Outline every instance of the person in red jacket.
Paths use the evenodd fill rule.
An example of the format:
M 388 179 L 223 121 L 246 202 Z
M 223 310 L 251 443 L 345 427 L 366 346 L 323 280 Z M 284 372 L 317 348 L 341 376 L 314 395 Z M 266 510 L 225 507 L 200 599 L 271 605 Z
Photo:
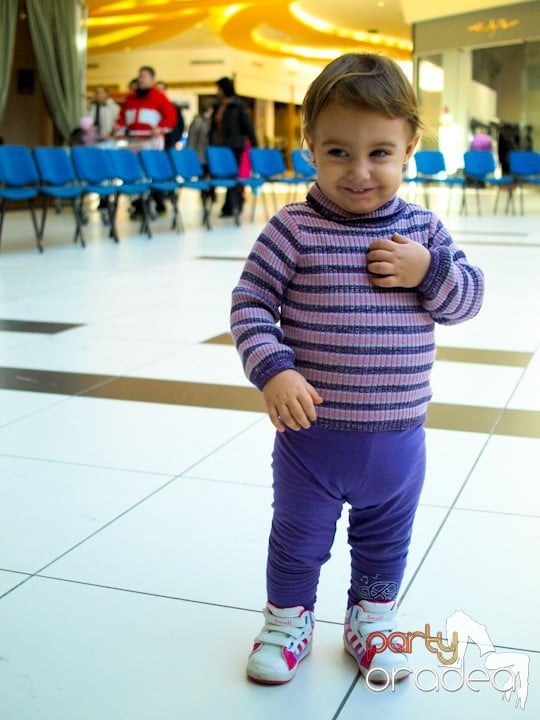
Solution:
M 139 71 L 137 89 L 128 95 L 121 108 L 116 124 L 115 135 L 119 137 L 127 136 L 129 147 L 137 151 L 143 148 L 153 148 L 162 149 L 164 145 L 164 136 L 173 129 L 177 121 L 177 112 L 175 107 L 165 94 L 154 87 L 155 81 L 155 70 L 149 66 L 142 66 Z
M 153 149 L 163 149 L 165 145 L 165 137 L 175 126 L 177 122 L 177 109 L 164 93 L 155 88 L 155 69 L 149 66 L 142 66 L 139 70 L 138 80 L 136 89 L 128 95 L 121 107 L 115 128 L 115 138 L 127 137 L 129 148 L 137 151 L 148 148 Z M 162 214 L 166 210 L 162 193 L 154 193 L 153 197 L 156 207 L 156 212 Z M 141 202 L 136 200 L 132 205 L 131 219 L 137 219 L 142 213 Z

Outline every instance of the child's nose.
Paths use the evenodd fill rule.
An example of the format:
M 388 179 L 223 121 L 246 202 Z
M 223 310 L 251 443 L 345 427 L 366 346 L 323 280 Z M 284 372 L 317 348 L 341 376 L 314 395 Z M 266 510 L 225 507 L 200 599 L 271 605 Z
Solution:
M 354 178 L 363 180 L 369 177 L 371 172 L 369 159 L 363 158 L 357 158 L 352 160 L 349 170 L 350 175 Z

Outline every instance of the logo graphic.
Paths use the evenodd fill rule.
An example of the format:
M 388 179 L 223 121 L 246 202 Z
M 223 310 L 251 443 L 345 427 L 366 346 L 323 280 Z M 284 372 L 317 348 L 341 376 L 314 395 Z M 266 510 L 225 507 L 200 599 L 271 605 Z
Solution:
M 478 623 L 462 611 L 457 611 L 446 619 L 446 629 L 447 637 L 457 631 L 458 641 L 458 652 L 457 665 L 461 668 L 464 664 L 464 657 L 469 639 L 477 645 L 484 660 L 485 669 L 492 672 L 492 681 L 500 673 L 506 672 L 509 676 L 503 688 L 496 688 L 504 694 L 504 699 L 510 701 L 513 692 L 516 691 L 516 707 L 525 708 L 528 690 L 529 656 L 523 653 L 497 651 L 484 625 Z
M 446 640 L 440 631 L 432 637 L 429 623 L 425 625 L 425 630 L 405 633 L 394 632 L 387 635 L 380 632 L 371 633 L 367 639 L 366 652 L 373 655 L 387 650 L 398 653 L 411 653 L 414 639 L 423 639 L 426 649 L 435 655 L 441 664 L 438 673 L 431 668 L 422 668 L 416 671 L 410 670 L 416 687 L 423 692 L 441 691 L 456 692 L 464 687 L 473 692 L 480 692 L 476 684 L 489 683 L 493 689 L 501 693 L 505 701 L 510 701 L 514 692 L 516 693 L 515 707 L 524 709 L 528 692 L 529 656 L 523 653 L 498 651 L 493 644 L 485 626 L 477 622 L 463 611 L 458 610 L 446 619 Z M 470 644 L 476 644 L 484 664 L 484 668 L 476 667 L 468 671 L 465 670 L 465 654 Z M 370 682 L 370 671 L 367 672 L 366 681 L 370 689 L 379 692 L 390 687 L 395 692 L 396 677 L 387 672 L 387 682 L 381 685 Z M 379 677 L 382 670 L 378 669 Z

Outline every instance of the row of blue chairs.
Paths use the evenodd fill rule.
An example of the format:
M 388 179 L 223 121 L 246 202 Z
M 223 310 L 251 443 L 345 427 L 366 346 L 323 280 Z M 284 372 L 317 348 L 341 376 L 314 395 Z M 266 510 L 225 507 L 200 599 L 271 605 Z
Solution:
M 514 197 L 514 190 L 519 189 L 521 214 L 524 214 L 524 185 L 540 185 L 540 153 L 531 151 L 519 150 L 509 152 L 509 161 L 510 173 L 502 176 L 496 174 L 497 168 L 494 156 L 491 152 L 470 150 L 465 152 L 463 158 L 463 172 L 458 175 L 448 175 L 443 153 L 438 150 L 418 150 L 414 156 L 415 172 L 414 176 L 403 176 L 406 183 L 418 183 L 424 187 L 424 202 L 429 208 L 429 186 L 446 185 L 450 191 L 455 187 L 462 187 L 461 204 L 461 212 L 468 213 L 466 187 L 473 187 L 476 191 L 477 211 L 480 215 L 480 188 L 487 187 L 497 187 L 494 209 L 496 214 L 501 190 L 505 188 L 509 191 L 505 210 L 507 214 L 511 206 L 515 214 Z M 449 193 L 449 205 L 451 200 Z
M 74 241 L 85 245 L 83 227 L 86 221 L 83 206 L 83 199 L 91 194 L 104 199 L 103 206 L 110 228 L 109 234 L 117 243 L 119 238 L 116 220 L 119 200 L 124 195 L 140 200 L 142 215 L 140 232 L 152 238 L 150 203 L 151 192 L 158 191 L 163 193 L 172 201 L 172 229 L 184 229 L 179 207 L 180 192 L 185 188 L 200 191 L 203 204 L 203 225 L 211 230 L 211 206 L 214 195 L 210 190 L 220 188 L 227 190 L 240 185 L 251 188 L 253 194 L 252 215 L 253 220 L 257 196 L 262 195 L 265 211 L 268 216 L 265 195 L 259 192 L 264 185 L 271 185 L 276 208 L 275 187 L 276 183 L 285 183 L 291 187 L 303 183 L 310 184 L 315 178 L 315 169 L 302 149 L 293 151 L 291 158 L 294 169 L 293 177 L 287 170 L 283 154 L 279 150 L 253 148 L 250 152 L 252 171 L 250 178 L 240 177 L 235 155 L 229 148 L 212 146 L 207 149 L 209 176 L 205 174 L 196 152 L 191 149 L 175 150 L 142 150 L 138 154 L 127 148 L 106 149 L 88 146 L 79 146 L 68 149 L 61 147 L 38 147 L 33 150 L 21 145 L 0 145 L 0 243 L 7 202 L 25 201 L 29 208 L 39 251 L 43 252 L 43 240 L 48 209 L 52 201 L 70 203 L 75 221 Z M 236 225 L 240 223 L 239 195 L 231 193 L 233 215 Z M 43 198 L 43 211 L 39 219 L 35 202 L 37 198 Z

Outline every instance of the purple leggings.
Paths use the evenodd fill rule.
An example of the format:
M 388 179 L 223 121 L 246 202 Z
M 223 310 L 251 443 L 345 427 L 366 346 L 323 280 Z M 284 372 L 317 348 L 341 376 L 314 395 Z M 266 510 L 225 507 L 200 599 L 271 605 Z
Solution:
M 351 550 L 351 582 L 348 594 L 348 607 L 363 599 L 391 600 L 396 598 L 403 577 L 415 514 L 425 475 L 425 434 L 422 425 L 408 430 L 373 433 L 321 429 L 314 427 L 296 432 L 289 430 L 276 434 L 273 456 L 274 495 L 272 528 L 270 533 L 267 570 L 267 600 L 279 607 L 303 606 L 313 611 L 321 566 L 329 559 L 337 522 L 345 502 L 350 503 L 348 537 Z

